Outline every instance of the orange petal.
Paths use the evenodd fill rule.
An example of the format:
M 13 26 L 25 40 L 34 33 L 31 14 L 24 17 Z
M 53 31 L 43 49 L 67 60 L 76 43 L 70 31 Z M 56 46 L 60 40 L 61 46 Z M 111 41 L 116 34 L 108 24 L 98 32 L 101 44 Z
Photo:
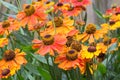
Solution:
M 65 69 L 68 70 L 76 66 L 72 64 L 72 61 L 68 61 L 64 66 Z
M 68 36 L 72 36 L 78 33 L 79 31 L 75 29 L 76 30 L 72 30 L 66 35 Z
M 117 38 L 112 38 L 111 41 L 111 43 L 113 43 L 117 42 Z
M 37 39 L 35 39 L 31 42 L 37 44 L 42 43 L 42 41 Z
M 43 56 L 49 52 L 50 51 L 50 47 L 48 46 L 43 46 L 36 52 Z
M 93 34 L 91 34 L 89 39 L 89 43 L 95 42 L 94 41 L 94 39 Z
M 46 18 L 46 14 L 44 12 L 37 10 L 39 11 L 36 11 L 34 15 L 40 19 L 41 20 L 45 20 Z M 43 9 L 43 11 L 44 11 L 44 10 Z
M 29 17 L 26 17 L 20 21 L 20 25 L 23 27 L 25 27 L 25 26 L 28 22 L 29 21 Z
M 65 61 L 66 57 L 65 59 L 66 56 L 64 55 L 60 55 L 58 56 L 57 56 L 54 62 L 56 63 L 60 63 L 64 61 Z
M 26 64 L 27 63 L 26 59 L 22 56 L 16 56 L 15 59 L 16 62 L 21 65 L 22 64 Z
M 0 38 L 0 47 L 3 47 L 8 44 L 8 39 L 6 38 Z
M 84 42 L 88 40 L 90 36 L 88 35 L 87 35 L 83 37 L 82 42 Z
M 58 34 L 54 36 L 55 40 L 55 44 L 56 43 L 64 45 L 67 41 L 66 36 L 62 34 Z
M 37 17 L 33 15 L 31 15 L 28 22 L 28 27 L 36 25 L 38 22 Z
M 6 61 L 3 59 L 1 60 L 0 61 L 0 66 L 3 66 L 4 65 Z
M 20 20 L 24 18 L 26 15 L 24 12 L 19 12 L 17 15 L 17 19 L 21 19 Z
M 67 63 L 69 62 L 66 60 L 62 62 L 57 66 L 60 68 L 65 69 L 66 62 Z
M 60 52 L 62 51 L 63 47 L 62 45 L 57 44 L 53 44 L 51 47 L 52 49 L 57 51 Z

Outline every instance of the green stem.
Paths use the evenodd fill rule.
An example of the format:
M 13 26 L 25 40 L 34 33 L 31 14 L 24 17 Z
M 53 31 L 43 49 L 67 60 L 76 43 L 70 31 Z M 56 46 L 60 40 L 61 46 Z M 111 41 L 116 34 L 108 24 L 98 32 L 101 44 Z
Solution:
M 89 69 L 89 63 L 87 63 L 86 66 L 86 70 L 87 76 L 87 80 L 92 80 L 92 76 Z
M 4 52 L 2 48 L 0 48 L 1 52 L 3 53 Z
M 53 66 L 53 71 L 55 79 L 56 80 L 57 80 L 57 75 L 56 71 L 57 73 L 56 65 L 54 63 L 54 57 L 51 56 L 51 58 Z
M 74 80 L 78 80 L 78 75 L 77 77 L 76 69 L 73 69 L 74 75 Z
M 66 76 L 68 80 L 71 80 L 69 76 L 69 72 L 67 71 L 65 71 Z
M 75 68 L 76 77 L 77 75 L 77 80 L 80 80 L 80 76 L 81 76 L 79 68 L 77 68 L 76 70 Z
M 48 55 L 46 56 L 45 57 L 45 58 L 47 62 L 47 64 L 49 68 L 49 72 L 53 80 L 55 80 L 54 73 L 52 73 L 50 64 L 49 63 L 48 57 L 49 59 Z

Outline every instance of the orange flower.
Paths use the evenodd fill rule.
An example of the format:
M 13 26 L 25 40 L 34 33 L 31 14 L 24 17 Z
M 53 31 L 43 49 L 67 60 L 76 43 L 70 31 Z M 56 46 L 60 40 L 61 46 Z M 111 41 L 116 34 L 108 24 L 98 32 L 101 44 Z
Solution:
M 66 38 L 67 38 L 66 46 L 69 47 L 70 47 L 73 42 L 73 41 L 77 40 L 75 38 L 76 34 L 78 34 L 78 30 L 72 30 L 67 34 Z
M 66 7 L 70 4 L 66 4 L 62 2 L 58 2 L 58 4 L 57 2 L 55 6 L 54 4 L 54 8 L 55 12 L 58 12 L 60 10 L 61 11 L 68 8 Z
M 16 72 L 16 68 L 12 67 L 11 69 L 9 66 L 5 66 L 5 67 L 0 68 L 0 78 L 8 78 L 10 76 L 14 75 Z
M 6 34 L 7 35 L 13 31 L 19 30 L 20 26 L 18 21 L 15 19 L 9 17 L 8 20 L 6 20 L 2 22 L 0 22 L 0 35 Z
M 80 32 L 76 29 L 72 30 L 66 35 L 69 36 L 74 36 L 78 34 Z
M 66 42 L 67 41 L 65 36 L 60 34 L 54 35 L 54 36 L 47 34 L 46 36 L 45 34 L 42 38 L 42 40 L 38 40 L 38 39 L 33 40 L 33 46 L 34 50 L 36 48 L 40 49 L 36 52 L 40 54 L 40 55 L 44 55 L 48 53 L 49 51 L 50 55 L 54 56 L 52 55 L 54 55 L 54 51 L 61 52 L 64 46 L 64 45 Z
M 98 45 L 101 51 L 101 53 L 102 53 L 106 54 L 108 47 L 109 46 L 105 46 L 105 44 L 101 42 L 102 43 L 97 43 L 97 47 Z
M 117 38 L 112 38 L 112 39 L 107 36 L 106 35 L 103 39 L 103 42 L 97 44 L 97 46 L 99 46 L 100 51 L 101 49 L 101 53 L 106 54 L 107 50 L 112 44 L 117 42 Z
M 71 8 L 70 3 L 67 8 L 67 9 L 62 10 L 63 15 L 66 16 L 76 16 L 83 10 L 79 7 L 72 7 Z
M 42 3 L 46 2 L 48 0 L 37 0 L 37 2 Z M 36 2 L 36 0 L 31 0 L 34 2 Z
M 97 40 L 103 37 L 103 36 L 105 32 L 102 30 L 96 30 L 96 26 L 93 24 L 88 24 L 86 27 L 86 29 L 84 33 L 79 35 L 78 39 L 83 42 L 87 41 L 88 39 L 90 44 L 91 43 L 94 42 L 95 38 Z
M 110 18 L 109 22 L 110 26 L 110 30 L 115 30 L 119 28 L 120 28 L 120 14 L 118 15 L 112 15 Z
M 86 69 L 85 61 L 81 58 L 80 54 L 82 53 L 78 53 L 75 49 L 68 49 L 67 47 L 67 49 L 58 55 L 55 60 L 56 61 L 54 62 L 59 64 L 58 67 L 65 70 L 76 69 L 74 68 L 79 67 L 82 74 L 85 72 L 85 67 Z
M 99 55 L 101 51 L 100 52 L 99 46 L 95 46 L 92 45 L 88 46 L 83 46 L 82 51 L 83 54 L 80 55 L 85 59 L 91 59 Z
M 40 1 L 31 3 L 37 8 L 41 8 L 42 6 L 45 10 L 43 11 L 48 10 L 49 10 L 54 6 L 54 2 L 52 1 L 42 0 Z
M 59 0 L 59 2 L 66 2 L 64 3 L 68 2 L 68 3 L 72 1 L 70 0 Z
M 26 64 L 27 62 L 25 58 L 23 57 L 25 57 L 25 53 L 24 52 L 20 52 L 20 50 L 19 49 L 15 49 L 15 51 L 11 50 L 6 50 L 3 55 L 3 59 L 1 60 L 0 61 L 0 69 L 3 67 L 8 66 L 9 68 L 13 68 L 20 69 L 20 67 L 22 64 Z
M 120 14 L 120 7 L 114 6 L 113 7 L 107 10 L 106 11 L 106 15 L 112 15 L 117 14 L 115 15 Z
M 72 25 L 74 24 L 74 20 L 69 19 L 68 17 L 63 19 L 64 18 L 59 17 L 55 17 L 54 20 L 54 22 L 50 21 L 50 23 L 49 21 L 47 25 L 50 27 L 46 28 L 46 30 L 42 32 L 41 31 L 41 35 L 48 34 L 55 35 L 53 34 L 61 33 L 66 35 L 66 34 L 72 30 L 73 30 L 76 28 Z
M 38 31 L 42 28 L 44 27 L 46 22 L 44 21 L 39 21 L 38 23 L 33 26 L 32 25 L 29 29 L 33 31 L 37 31 L 36 30 Z
M 98 62 L 102 62 L 104 60 L 105 56 L 107 53 L 107 51 L 112 45 L 113 44 L 117 42 L 117 38 L 113 38 L 111 39 L 107 37 L 106 36 L 103 40 L 103 42 L 97 43 L 97 46 L 99 46 L 100 53 L 97 57 Z M 117 50 L 116 48 L 115 50 Z M 114 51 L 114 50 L 113 49 L 113 51 Z
M 0 38 L 0 48 L 3 47 L 8 44 L 8 39 L 6 38 Z
M 81 6 L 85 5 L 85 6 L 90 4 L 90 0 L 71 0 L 72 4 L 76 7 L 77 6 Z
M 37 21 L 42 21 L 46 20 L 46 14 L 43 12 L 45 11 L 42 5 L 43 4 L 39 5 L 39 7 L 35 5 L 25 5 L 25 6 L 24 10 L 18 13 L 17 15 L 17 19 L 20 20 L 20 25 L 24 27 L 26 26 L 24 25 L 28 25 L 28 29 L 31 30 L 31 26 L 33 26 L 37 24 L 39 22 Z
M 101 24 L 101 31 L 105 34 L 107 34 L 110 29 L 110 25 L 108 23 L 105 23 Z
M 53 5 L 54 7 L 54 2 L 52 1 L 46 1 L 46 3 L 45 7 L 48 9 L 50 9 Z

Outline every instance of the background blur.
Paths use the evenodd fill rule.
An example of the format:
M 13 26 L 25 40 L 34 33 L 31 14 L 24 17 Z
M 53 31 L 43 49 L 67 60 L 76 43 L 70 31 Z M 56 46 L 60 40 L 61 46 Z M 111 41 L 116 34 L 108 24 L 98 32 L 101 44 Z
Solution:
M 93 9 L 93 5 L 96 7 L 94 8 L 96 8 L 103 13 L 106 13 L 104 12 L 112 6 L 112 5 L 116 5 L 120 6 L 120 0 L 92 0 L 93 4 L 89 5 L 87 8 L 88 18 L 88 23 L 91 23 L 100 24 L 100 20 L 94 12 Z
M 88 18 L 87 22 L 90 23 L 100 24 L 101 23 L 100 20 L 94 12 L 92 7 L 94 6 L 92 5 L 94 4 L 95 8 L 96 8 L 103 13 L 104 13 L 106 9 L 110 8 L 113 4 L 119 5 L 120 7 L 120 0 L 92 0 L 92 2 L 94 3 L 92 4 L 87 7 L 87 14 L 88 14 L 87 18 L 88 16 L 87 20 Z M 10 11 L 10 10 L 6 8 L 2 5 L 0 3 L 0 21 L 2 21 L 5 17 L 4 13 L 11 14 L 11 13 L 14 14 L 14 13 Z M 16 1 L 18 0 L 3 0 L 9 2 L 12 4 L 16 5 L 17 7 L 17 5 Z M 22 4 L 27 2 L 27 0 L 19 0 L 23 3 Z

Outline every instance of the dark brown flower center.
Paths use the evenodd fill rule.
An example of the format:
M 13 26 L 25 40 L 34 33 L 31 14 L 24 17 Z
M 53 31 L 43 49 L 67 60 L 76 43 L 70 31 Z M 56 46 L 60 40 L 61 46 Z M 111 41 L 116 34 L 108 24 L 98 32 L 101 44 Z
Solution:
M 113 5 L 112 8 L 113 9 L 117 8 L 117 6 L 115 5 Z
M 92 46 L 96 46 L 96 44 L 97 43 L 93 42 L 88 45 Z
M 120 12 L 117 12 L 114 14 L 119 15 L 120 13 Z
M 39 1 L 43 1 L 41 0 L 36 0 Z
M 96 26 L 93 24 L 88 24 L 86 27 L 86 33 L 90 34 L 94 34 L 96 30 Z
M 35 10 L 34 6 L 30 5 L 27 5 L 24 10 L 24 11 L 26 14 L 26 16 L 31 16 L 35 11 Z
M 73 50 L 70 50 L 67 52 L 66 57 L 68 60 L 73 61 L 77 59 L 78 58 L 78 54 L 76 50 L 72 49 Z
M 104 53 L 100 53 L 97 57 L 99 62 L 102 62 L 105 58 L 105 54 Z
M 111 25 L 114 25 L 115 23 L 115 21 L 109 21 L 110 26 Z
M 105 54 L 104 53 L 100 53 L 97 57 L 98 58 L 104 58 L 105 56 Z
M 63 6 L 63 3 L 58 3 L 57 6 L 59 7 Z
M 75 8 L 70 6 L 68 9 L 68 11 L 73 11 L 74 9 Z
M 14 51 L 10 50 L 6 50 L 8 51 L 5 51 L 4 55 L 4 59 L 7 61 L 10 61 L 14 59 L 15 58 L 15 54 Z
M 94 46 L 89 46 L 88 48 L 88 52 L 95 52 L 96 51 L 96 47 Z
M 74 41 L 72 36 L 67 36 L 67 42 L 66 43 L 67 47 L 71 47 L 70 46 L 72 43 Z
M 5 28 L 9 27 L 10 25 L 9 21 L 5 20 L 7 21 L 5 21 L 2 23 L 2 27 Z
M 71 48 L 74 49 L 79 52 L 82 48 L 81 44 L 77 41 L 73 41 L 71 45 Z
M 49 4 L 50 2 L 51 1 L 47 1 L 46 4 Z
M 111 39 L 107 36 L 106 35 L 103 39 L 104 46 L 105 44 L 106 46 L 110 44 L 111 43 Z
M 7 76 L 10 72 L 10 70 L 9 69 L 5 69 L 3 70 L 2 71 L 2 76 Z
M 86 7 L 82 5 L 79 7 L 84 11 L 86 11 Z
M 51 35 L 46 35 L 41 39 L 43 39 L 43 43 L 46 45 L 50 45 L 54 43 L 54 37 Z
M 77 0 L 78 2 L 82 2 L 84 0 Z
M 57 17 L 54 18 L 55 26 L 58 27 L 62 26 L 63 22 L 63 20 L 61 18 Z

